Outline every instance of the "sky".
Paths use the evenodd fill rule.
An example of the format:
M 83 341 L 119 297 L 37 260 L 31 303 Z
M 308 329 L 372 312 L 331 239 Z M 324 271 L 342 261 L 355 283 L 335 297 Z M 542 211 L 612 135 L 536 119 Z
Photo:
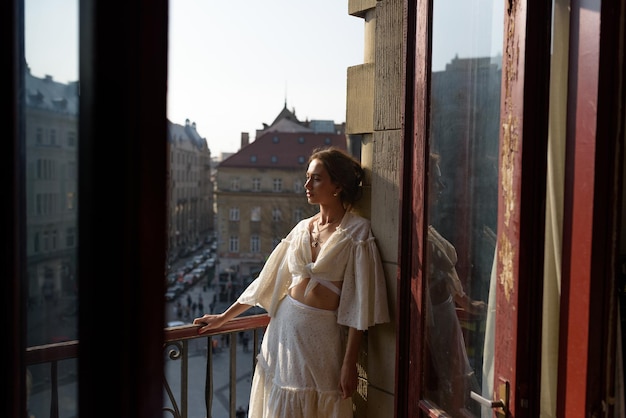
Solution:
M 252 141 L 257 129 L 261 129 L 264 123 L 271 124 L 286 104 L 300 120 L 333 120 L 337 123 L 345 122 L 346 87 L 347 67 L 363 63 L 364 20 L 348 15 L 348 0 L 232 0 L 224 1 L 202 0 L 171 0 L 168 101 L 168 115 L 171 121 L 182 124 L 188 119 L 196 124 L 199 134 L 207 138 L 211 151 L 236 151 L 240 144 L 241 132 L 248 132 Z
M 336 123 L 345 122 L 347 68 L 364 62 L 364 20 L 348 15 L 348 0 L 170 0 L 170 15 L 168 65 L 168 120 L 184 126 L 186 120 L 196 123 L 197 134 L 206 139 L 213 156 L 239 151 L 242 132 L 247 132 L 253 142 L 257 129 L 262 129 L 264 123 L 271 124 L 286 104 L 300 120 L 332 120 Z M 40 77 L 51 75 L 54 80 L 65 83 L 78 80 L 78 0 L 25 0 L 25 55 L 33 75 Z M 455 57 L 502 55 L 503 2 L 496 0 L 439 0 L 434 3 L 433 70 L 440 71 Z
M 348 0 L 234 0 L 170 0 L 170 15 L 168 65 L 168 120 L 184 126 L 186 119 L 195 123 L 199 135 L 205 138 L 213 156 L 238 151 L 242 132 L 249 132 L 251 142 L 264 123 L 271 124 L 286 104 L 300 120 L 332 120 L 339 124 L 345 121 L 347 67 L 363 63 L 364 20 L 348 15 Z M 39 77 L 50 75 L 57 81 L 65 83 L 78 80 L 78 0 L 25 0 L 25 49 L 26 59 L 33 75 Z

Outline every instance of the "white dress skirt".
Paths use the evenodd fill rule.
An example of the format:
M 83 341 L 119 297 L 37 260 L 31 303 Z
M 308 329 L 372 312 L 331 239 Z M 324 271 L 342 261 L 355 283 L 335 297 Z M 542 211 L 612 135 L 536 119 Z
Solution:
M 264 335 L 252 384 L 248 418 L 353 418 L 352 399 L 342 399 L 339 387 L 339 381 L 345 343 L 345 331 L 337 322 L 336 312 L 316 308 L 300 303 L 287 295 L 281 302 Z

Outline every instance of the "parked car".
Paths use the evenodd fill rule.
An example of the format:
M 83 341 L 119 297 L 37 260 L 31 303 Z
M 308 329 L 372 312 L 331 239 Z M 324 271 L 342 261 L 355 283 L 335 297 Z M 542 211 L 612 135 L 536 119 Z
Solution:
M 177 270 L 175 272 L 177 276 L 176 282 L 182 282 L 182 279 L 185 273 L 187 273 L 188 272 L 184 270 L 186 269 L 181 268 Z
M 167 286 L 170 286 L 176 283 L 178 280 L 180 276 L 178 272 L 172 272 L 167 275 L 167 279 L 166 282 Z
M 214 264 L 210 262 L 208 260 L 199 265 L 199 267 L 203 268 L 206 274 L 207 271 L 208 272 L 209 269 L 213 267 Z
M 177 296 L 184 292 L 186 290 L 185 287 L 184 283 L 180 282 L 178 282 L 176 283 L 167 290 L 175 293 L 176 295 Z
M 186 273 L 183 277 L 183 283 L 187 288 L 191 286 L 196 282 L 194 274 L 190 272 L 191 273 Z
M 201 264 L 204 262 L 202 256 L 194 256 L 192 260 L 195 266 L 194 268 L 196 268 Z
M 198 267 L 191 271 L 191 275 L 192 273 L 194 277 L 194 282 L 196 282 L 202 278 L 205 274 L 206 272 L 203 267 Z
M 179 293 L 175 291 L 170 289 L 165 294 L 165 300 L 168 302 L 175 300 L 178 297 Z

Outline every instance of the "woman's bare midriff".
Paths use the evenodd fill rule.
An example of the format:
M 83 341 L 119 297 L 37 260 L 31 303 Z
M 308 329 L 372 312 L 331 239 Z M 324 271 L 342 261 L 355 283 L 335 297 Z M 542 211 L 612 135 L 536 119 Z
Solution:
M 310 291 L 306 296 L 304 296 L 305 290 L 310 280 L 309 278 L 305 278 L 300 283 L 289 290 L 289 295 L 294 299 L 302 303 L 315 308 L 333 311 L 337 309 L 339 305 L 340 296 L 324 286 L 319 284 L 312 289 Z M 338 286 L 338 290 L 342 287 Z

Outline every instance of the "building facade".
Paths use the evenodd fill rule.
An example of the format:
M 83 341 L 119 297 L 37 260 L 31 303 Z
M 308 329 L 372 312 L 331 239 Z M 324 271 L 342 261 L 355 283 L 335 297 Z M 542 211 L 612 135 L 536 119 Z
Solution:
M 309 156 L 315 148 L 333 146 L 346 150 L 346 139 L 341 126 L 333 123 L 300 122 L 292 111 L 285 106 L 273 123 L 258 131 L 255 142 L 248 143 L 246 132 L 242 136 L 242 148 L 219 164 L 217 171 L 216 198 L 219 271 L 234 271 L 237 282 L 242 285 L 258 272 L 273 249 L 300 220 L 314 215 L 320 208 L 307 204 L 304 185 Z
M 43 78 L 34 77 L 27 68 L 25 79 L 26 93 L 25 117 L 26 121 L 26 193 L 27 223 L 26 230 L 27 242 L 26 249 L 28 261 L 27 276 L 29 305 L 57 304 L 61 299 L 75 298 L 77 289 L 76 266 L 78 198 L 77 194 L 78 110 L 78 82 L 66 84 L 54 81 L 52 76 L 47 75 Z
M 195 123 L 191 123 L 187 118 L 184 126 L 168 121 L 169 170 L 168 191 L 168 257 L 172 260 L 187 253 L 213 233 L 214 225 L 214 201 L 211 162 L 211 153 L 206 140 L 198 134 Z

